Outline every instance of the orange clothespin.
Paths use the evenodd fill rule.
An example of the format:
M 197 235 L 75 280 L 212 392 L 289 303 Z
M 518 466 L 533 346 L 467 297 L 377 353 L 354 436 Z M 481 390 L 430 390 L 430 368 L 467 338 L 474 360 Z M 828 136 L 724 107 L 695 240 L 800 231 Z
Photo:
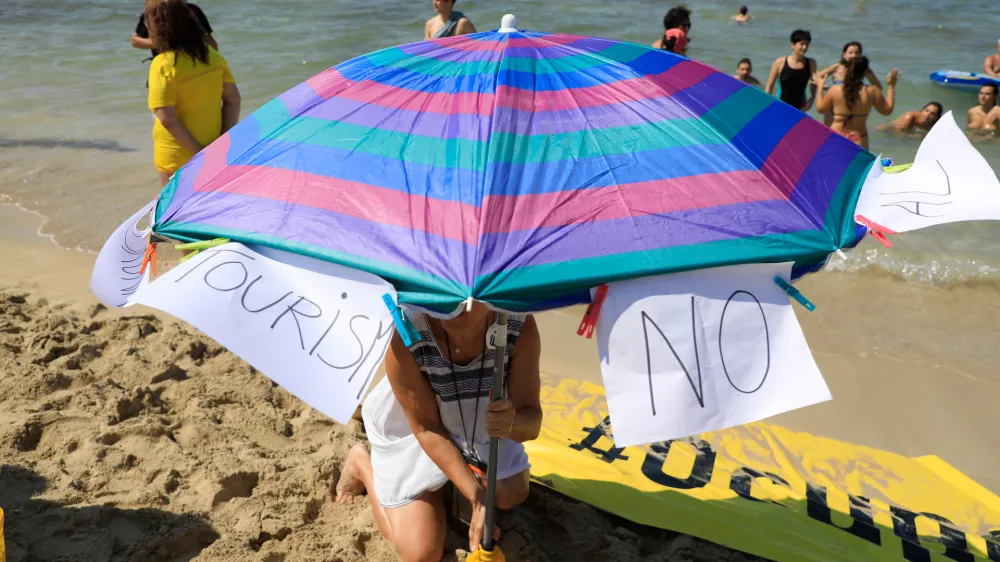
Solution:
M 150 265 L 151 271 L 150 277 L 155 278 L 157 274 L 156 265 L 156 255 L 157 243 L 149 241 L 147 245 L 140 270 L 140 276 L 144 273 L 147 265 Z
M 583 318 L 578 328 L 577 334 L 585 337 L 589 339 L 592 338 L 597 323 L 601 308 L 606 297 L 608 288 L 607 284 L 603 284 L 598 287 L 595 295 L 587 309 Z
M 861 215 L 856 215 L 855 219 L 857 223 L 867 227 L 870 234 L 887 248 L 892 248 L 891 242 L 886 238 L 885 234 L 890 234 L 894 235 L 898 233 L 893 230 L 872 221 Z

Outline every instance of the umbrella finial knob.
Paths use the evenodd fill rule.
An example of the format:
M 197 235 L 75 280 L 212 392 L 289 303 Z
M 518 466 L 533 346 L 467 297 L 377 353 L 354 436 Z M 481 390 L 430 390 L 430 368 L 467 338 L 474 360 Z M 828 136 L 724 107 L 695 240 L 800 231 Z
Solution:
M 514 32 L 518 31 L 516 17 L 512 14 L 507 14 L 503 16 L 500 29 L 498 31 L 502 33 L 507 33 Z

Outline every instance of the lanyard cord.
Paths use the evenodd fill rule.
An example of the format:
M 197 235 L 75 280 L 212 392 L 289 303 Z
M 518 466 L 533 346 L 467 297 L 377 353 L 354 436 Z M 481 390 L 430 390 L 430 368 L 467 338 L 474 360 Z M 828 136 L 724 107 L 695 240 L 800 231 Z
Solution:
M 462 405 L 462 401 L 458 389 L 454 363 L 452 357 L 450 342 L 447 330 L 443 329 L 445 337 L 446 349 L 450 366 L 450 371 L 459 411 L 464 436 L 466 440 L 466 448 L 472 450 L 468 451 L 477 461 L 482 462 L 475 447 L 475 443 L 469 440 Z M 478 408 L 480 399 L 481 385 L 484 373 L 484 368 L 487 348 L 487 344 L 486 340 L 488 336 L 489 325 L 489 318 L 487 318 L 486 333 L 484 333 L 483 351 L 482 352 L 476 392 L 475 414 L 473 428 L 473 440 L 477 434 L 478 413 Z M 496 353 L 494 360 L 496 360 Z

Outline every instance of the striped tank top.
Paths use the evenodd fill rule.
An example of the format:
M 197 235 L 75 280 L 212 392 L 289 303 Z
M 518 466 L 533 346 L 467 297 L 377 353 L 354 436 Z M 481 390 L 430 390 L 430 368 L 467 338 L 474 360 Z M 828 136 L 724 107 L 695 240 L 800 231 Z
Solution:
M 442 424 L 462 451 L 471 452 L 466 439 L 474 441 L 476 454 L 482 459 L 488 458 L 488 438 L 485 427 L 485 420 L 490 391 L 492 387 L 496 350 L 488 349 L 466 365 L 455 364 L 453 370 L 447 354 L 443 351 L 444 343 L 437 341 L 428 324 L 426 314 L 407 315 L 420 334 L 422 339 L 408 348 L 422 373 L 428 380 L 436 396 Z M 524 324 L 525 316 L 508 314 L 506 351 L 503 357 L 506 372 L 507 364 Z

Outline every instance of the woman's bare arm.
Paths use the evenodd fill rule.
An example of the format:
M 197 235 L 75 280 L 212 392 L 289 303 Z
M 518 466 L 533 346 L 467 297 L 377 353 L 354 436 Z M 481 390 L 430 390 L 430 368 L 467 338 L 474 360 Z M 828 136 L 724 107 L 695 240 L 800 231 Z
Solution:
M 482 489 L 459 450 L 454 444 L 449 433 L 443 426 L 434 392 L 429 383 L 423 376 L 409 351 L 398 335 L 394 333 L 385 361 L 386 372 L 395 396 L 405 412 L 412 430 L 422 448 L 470 503 L 476 504 L 482 501 Z
M 881 82 L 870 68 L 866 72 L 866 77 L 871 85 L 876 86 L 879 90 L 883 90 L 883 86 Z
M 179 120 L 175 108 L 170 106 L 155 108 L 154 112 L 158 121 L 174 138 L 182 148 L 194 154 L 200 152 L 203 148 L 190 133 Z
M 783 59 L 780 58 L 775 60 L 772 66 L 766 83 L 765 90 L 768 94 L 773 95 L 774 93 L 774 88 L 781 70 L 780 65 Z
M 241 102 L 241 96 L 236 83 L 223 83 L 222 108 L 222 128 L 221 133 L 224 134 L 238 122 Z
M 812 80 L 812 87 L 816 89 L 816 108 L 819 113 L 826 113 L 833 109 L 833 101 L 832 90 L 838 86 L 831 87 L 830 92 L 825 92 L 824 84 L 826 79 L 826 77 L 820 73 L 814 73 Z
M 510 372 L 508 378 L 508 397 L 516 412 L 514 421 L 509 438 L 517 442 L 531 441 L 538 437 L 542 421 L 542 411 L 540 401 L 540 377 L 539 368 L 541 349 L 540 337 L 534 317 L 529 315 L 526 319 L 519 337 L 511 355 L 508 366 Z
M 881 91 L 876 88 L 872 91 L 874 96 L 873 107 L 880 113 L 884 115 L 889 115 L 894 111 L 895 99 L 895 88 L 899 75 L 898 70 L 894 69 L 887 75 L 887 89 L 884 96 Z

